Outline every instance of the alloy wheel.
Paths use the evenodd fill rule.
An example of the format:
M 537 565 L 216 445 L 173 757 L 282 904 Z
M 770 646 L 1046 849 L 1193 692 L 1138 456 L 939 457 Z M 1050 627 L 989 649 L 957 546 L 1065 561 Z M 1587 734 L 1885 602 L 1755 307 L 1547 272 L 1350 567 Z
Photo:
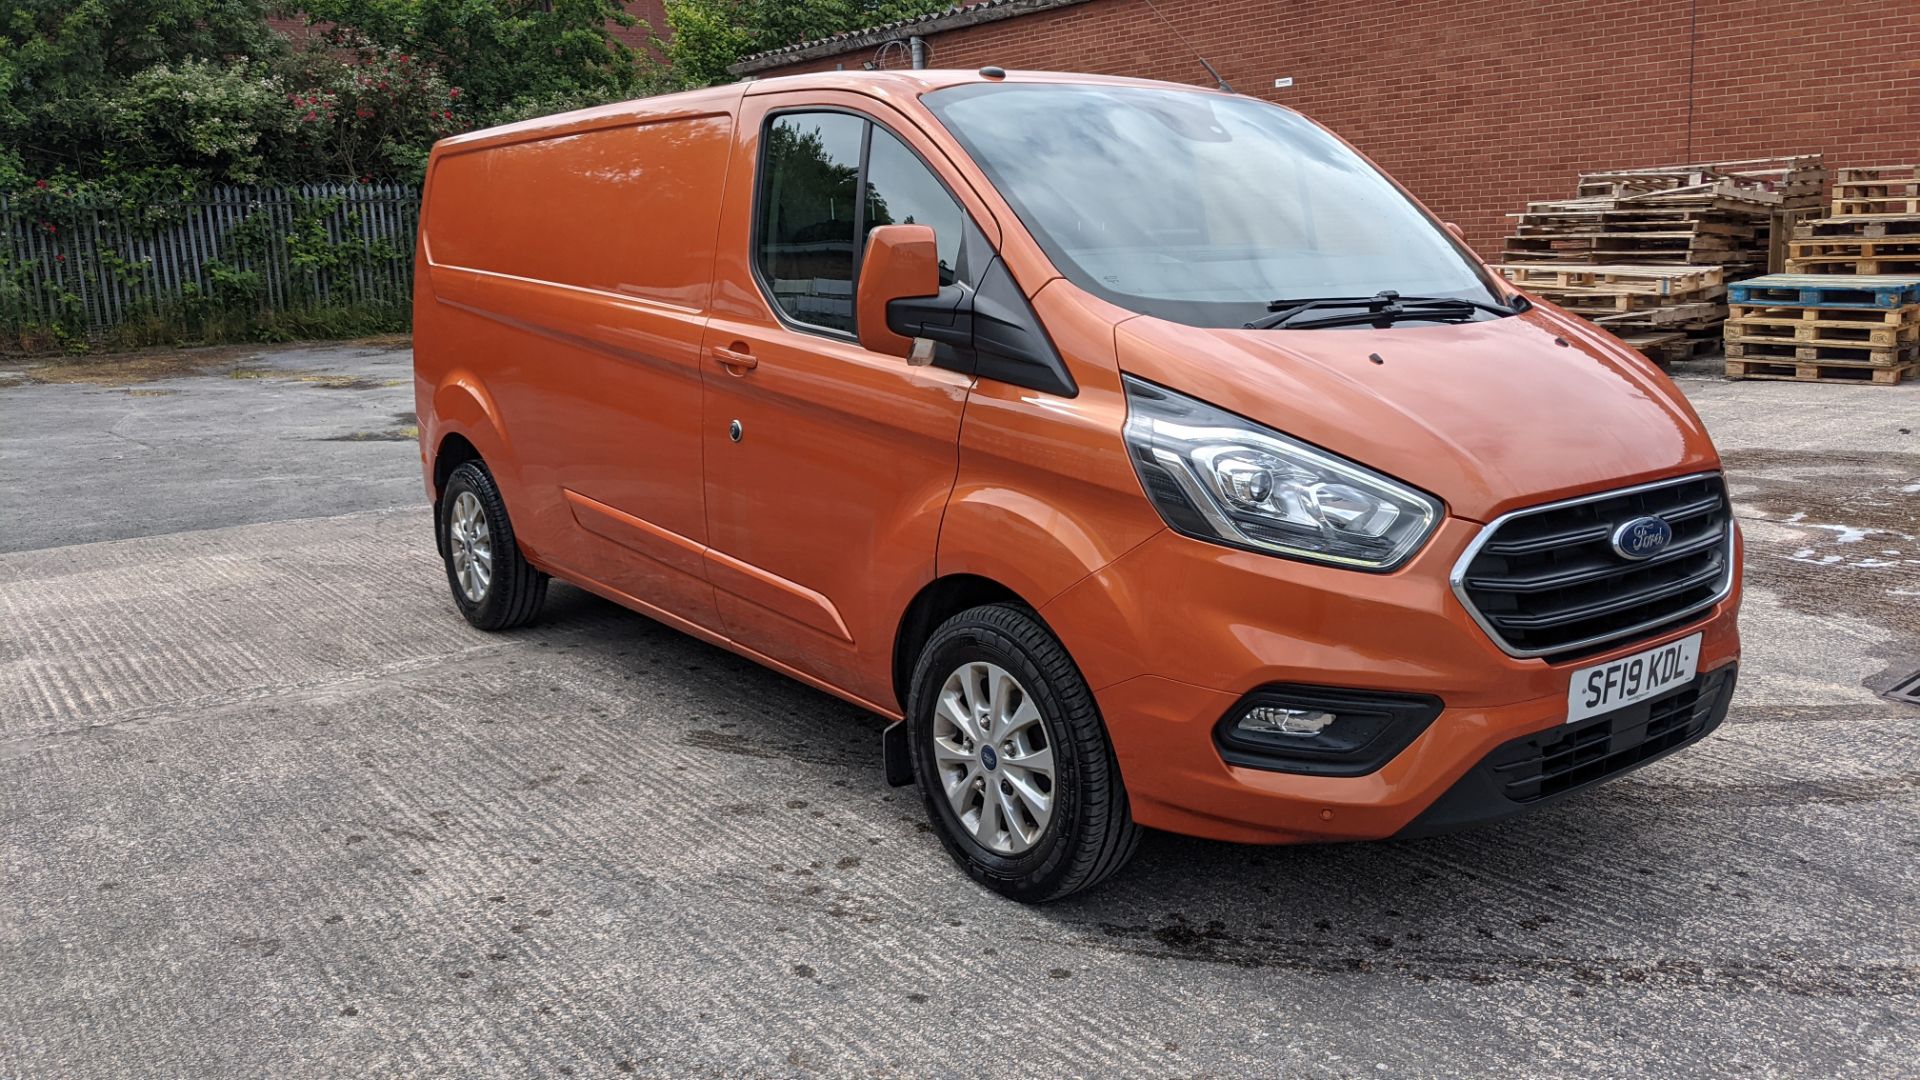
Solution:
M 934 757 L 945 798 L 962 826 L 983 849 L 1004 856 L 1022 855 L 1045 836 L 1055 806 L 1055 762 L 1042 715 L 1033 699 L 1015 676 L 995 663 L 979 661 L 962 664 L 945 681 L 935 707 L 932 729 Z
M 450 547 L 455 577 L 465 598 L 472 603 L 479 604 L 485 600 L 492 577 L 493 563 L 490 531 L 482 504 L 473 492 L 462 490 L 456 497 L 450 518 Z

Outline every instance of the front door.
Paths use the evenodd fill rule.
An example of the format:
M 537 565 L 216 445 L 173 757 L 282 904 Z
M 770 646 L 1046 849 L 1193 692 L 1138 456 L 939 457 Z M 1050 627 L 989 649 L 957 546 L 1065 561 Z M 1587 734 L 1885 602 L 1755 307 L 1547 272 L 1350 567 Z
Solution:
M 932 577 L 940 518 L 956 475 L 958 432 L 972 376 L 864 350 L 854 337 L 854 298 L 866 230 L 885 223 L 925 223 L 937 230 L 944 277 L 965 264 L 967 242 L 983 248 L 985 234 L 963 228 L 968 213 L 928 164 L 939 152 L 900 118 L 861 99 L 827 106 L 815 95 L 802 104 L 785 95 L 749 96 L 743 108 L 741 141 L 729 183 L 753 183 L 751 199 L 729 192 L 721 249 L 744 254 L 719 266 L 715 310 L 704 339 L 702 415 L 710 576 L 725 631 L 739 643 L 868 701 L 891 706 L 890 656 L 897 623 L 910 597 Z

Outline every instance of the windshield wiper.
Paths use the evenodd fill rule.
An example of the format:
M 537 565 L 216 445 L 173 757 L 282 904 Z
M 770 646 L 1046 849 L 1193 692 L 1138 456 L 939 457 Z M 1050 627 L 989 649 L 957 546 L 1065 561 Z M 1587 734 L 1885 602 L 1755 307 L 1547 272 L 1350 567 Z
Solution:
M 1271 315 L 1243 324 L 1245 329 L 1269 329 L 1287 326 L 1295 317 L 1311 310 L 1326 308 L 1366 308 L 1349 314 L 1327 316 L 1293 324 L 1297 329 L 1378 323 L 1385 325 L 1401 319 L 1429 319 L 1469 318 L 1478 310 L 1501 316 L 1519 314 L 1532 306 L 1524 297 L 1516 296 L 1512 307 L 1457 297 L 1402 296 L 1394 290 L 1384 290 L 1371 297 L 1330 297 L 1274 300 L 1267 305 Z

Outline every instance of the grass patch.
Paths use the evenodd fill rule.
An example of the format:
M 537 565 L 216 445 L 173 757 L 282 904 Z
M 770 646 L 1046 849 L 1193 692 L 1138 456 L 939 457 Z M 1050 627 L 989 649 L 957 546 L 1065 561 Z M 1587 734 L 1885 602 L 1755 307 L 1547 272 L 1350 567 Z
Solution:
M 38 356 L 60 353 L 81 355 L 203 346 L 345 340 L 383 349 L 405 348 L 409 343 L 411 306 L 405 305 L 342 305 L 300 310 L 237 311 L 211 310 L 203 305 L 177 305 L 163 310 L 135 313 L 94 337 L 44 326 L 24 325 L 0 318 L 0 356 Z
M 416 425 L 383 431 L 371 432 L 353 432 L 341 435 L 325 437 L 317 441 L 352 442 L 395 442 L 416 441 L 420 435 Z
M 68 356 L 35 364 L 21 370 L 27 383 L 117 386 L 206 374 L 213 369 L 257 357 L 255 349 L 228 346 L 196 349 L 150 349 L 105 356 Z

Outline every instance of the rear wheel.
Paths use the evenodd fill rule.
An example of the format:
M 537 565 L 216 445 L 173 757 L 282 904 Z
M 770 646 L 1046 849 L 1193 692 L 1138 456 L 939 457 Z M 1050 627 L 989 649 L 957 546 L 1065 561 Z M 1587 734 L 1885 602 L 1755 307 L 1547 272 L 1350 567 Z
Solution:
M 1054 900 L 1098 883 L 1122 867 L 1136 848 L 1140 830 L 1132 821 L 1119 770 L 1090 690 L 1065 650 L 1028 609 L 998 603 L 972 609 L 947 621 L 933 633 L 916 666 L 909 702 L 908 735 L 916 775 L 937 833 L 951 856 L 974 880 L 1012 899 L 1033 903 Z
M 533 621 L 544 599 L 549 577 L 530 565 L 520 553 L 509 518 L 492 477 L 478 461 L 469 461 L 456 468 L 449 478 L 440 501 L 439 541 L 454 601 L 470 624 L 486 631 L 506 630 Z

